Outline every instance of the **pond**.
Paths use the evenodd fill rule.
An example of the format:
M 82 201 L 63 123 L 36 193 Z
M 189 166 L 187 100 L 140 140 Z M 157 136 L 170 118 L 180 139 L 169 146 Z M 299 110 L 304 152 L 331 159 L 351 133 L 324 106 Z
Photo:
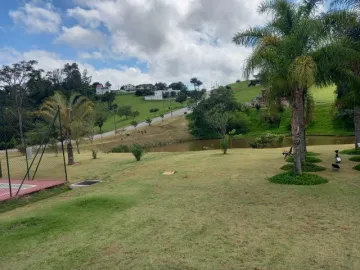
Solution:
M 172 144 L 165 146 L 160 147 L 156 147 L 151 150 L 153 152 L 176 152 L 197 151 L 211 149 L 220 149 L 220 144 L 218 139 L 212 139 L 208 140 L 198 140 Z M 345 144 L 350 144 L 354 143 L 355 139 L 354 137 L 346 137 L 324 136 L 307 136 L 307 145 L 322 145 Z M 251 148 L 249 144 L 250 138 L 243 138 L 241 139 L 233 139 L 229 144 L 229 148 Z M 281 144 L 274 145 L 274 147 L 290 147 L 292 143 L 291 137 L 285 137 Z

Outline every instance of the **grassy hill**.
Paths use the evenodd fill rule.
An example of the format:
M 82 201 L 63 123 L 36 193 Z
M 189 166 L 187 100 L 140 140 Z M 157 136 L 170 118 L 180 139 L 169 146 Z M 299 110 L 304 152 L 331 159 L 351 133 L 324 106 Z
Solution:
M 160 101 L 145 101 L 143 97 L 138 97 L 133 94 L 120 94 L 116 96 L 115 102 L 119 107 L 126 105 L 131 106 L 134 111 L 136 110 L 140 112 L 140 115 L 135 120 L 139 122 L 143 121 L 147 118 L 152 118 L 161 114 L 162 113 L 167 113 L 171 111 L 168 107 L 173 107 L 173 110 L 178 109 L 185 106 L 175 102 L 175 100 L 169 101 L 170 100 Z M 123 117 L 116 116 L 116 124 L 117 128 L 119 128 L 130 125 L 130 122 L 134 119 L 130 118 L 127 120 Z M 104 132 L 114 130 L 114 118 L 112 115 L 104 124 L 102 131 Z M 156 114 L 148 112 L 152 108 L 158 108 L 160 111 Z
M 267 178 L 278 173 L 285 163 L 279 149 L 244 149 L 230 150 L 228 155 L 223 155 L 218 151 L 207 151 L 180 153 L 148 153 L 141 162 L 136 162 L 130 154 L 99 154 L 99 159 L 93 160 L 90 152 L 77 156 L 77 165 L 68 168 L 72 181 L 87 179 L 101 179 L 102 183 L 89 187 L 71 191 L 4 213 L 0 214 L 0 269 L 210 269 L 360 269 L 359 249 L 360 217 L 359 213 L 360 197 L 359 180 L 359 172 L 350 168 L 356 164 L 344 159 L 340 174 L 331 172 L 333 146 L 315 146 L 308 149 L 319 154 L 327 170 L 318 174 L 329 179 L 329 183 L 317 186 L 292 186 L 273 184 Z M 173 176 L 162 176 L 163 171 L 176 170 Z M 53 174 L 62 173 L 62 167 L 53 168 Z M 341 150 L 352 146 L 336 146 Z
M 310 90 L 315 100 L 314 119 L 307 129 L 307 134 L 312 135 L 346 136 L 350 136 L 354 134 L 353 130 L 344 127 L 341 123 L 332 121 L 333 104 L 335 99 L 335 86 L 334 86 L 320 88 L 314 87 Z M 257 111 L 254 109 L 251 110 L 249 115 L 251 124 L 251 132 L 246 135 L 250 136 L 267 131 L 284 134 L 290 134 L 289 126 L 290 124 L 291 112 L 289 107 L 282 114 L 281 122 L 279 127 L 272 127 L 260 121 L 264 109 Z M 250 101 L 259 94 L 263 88 L 262 86 L 252 87 L 248 87 L 246 82 L 242 82 L 240 83 L 230 84 L 234 92 L 236 99 L 241 102 L 246 102 Z

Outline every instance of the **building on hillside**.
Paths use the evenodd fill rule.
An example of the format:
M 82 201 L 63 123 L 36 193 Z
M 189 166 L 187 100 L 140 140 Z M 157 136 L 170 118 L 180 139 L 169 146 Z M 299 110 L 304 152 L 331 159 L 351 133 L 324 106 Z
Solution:
M 150 84 L 141 84 L 136 86 L 136 90 L 153 90 L 155 89 L 154 85 Z
M 120 89 L 127 92 L 135 92 L 136 90 L 136 86 L 131 84 L 126 84 L 128 85 L 123 85 Z
M 101 84 L 98 84 L 96 87 L 96 95 L 102 95 L 106 93 L 108 93 L 112 91 L 110 87 L 106 87 Z
M 154 91 L 154 95 L 144 96 L 145 100 L 163 100 L 164 98 L 164 94 L 166 94 L 167 93 L 170 97 L 171 93 L 171 92 L 175 92 L 177 97 L 181 91 L 179 90 L 174 90 L 170 88 L 166 89 L 168 90 L 160 90 Z

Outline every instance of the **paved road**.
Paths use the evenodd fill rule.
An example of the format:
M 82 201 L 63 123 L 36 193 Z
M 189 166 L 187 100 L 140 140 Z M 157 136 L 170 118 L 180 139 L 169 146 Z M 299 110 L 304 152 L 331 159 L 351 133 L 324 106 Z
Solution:
M 164 115 L 164 119 L 166 119 L 176 116 L 184 115 L 185 112 L 189 113 L 192 111 L 188 108 L 186 107 L 181 109 L 173 111 L 172 114 L 170 113 Z M 106 137 L 114 136 L 115 135 L 115 131 L 111 131 L 101 134 L 96 134 L 94 137 L 94 139 L 98 139 Z M 127 127 L 122 127 L 117 130 L 132 131 L 136 129 L 132 126 L 125 126 Z M 157 117 L 152 119 L 152 124 L 155 123 L 161 122 L 162 120 L 162 118 L 161 117 Z M 137 128 L 141 127 L 145 127 L 149 125 L 145 122 L 140 122 L 137 127 Z

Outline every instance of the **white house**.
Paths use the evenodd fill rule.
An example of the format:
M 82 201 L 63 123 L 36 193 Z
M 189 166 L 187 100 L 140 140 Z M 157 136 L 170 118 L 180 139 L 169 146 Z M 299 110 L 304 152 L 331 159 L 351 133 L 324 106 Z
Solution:
M 135 85 L 129 84 L 125 85 L 124 84 L 121 88 L 121 90 L 128 92 L 132 92 L 136 91 L 136 89 Z
M 160 90 L 154 91 L 154 95 L 146 96 L 144 97 L 146 101 L 147 100 L 163 100 L 163 94 L 165 93 L 169 93 L 169 96 L 171 92 L 175 92 L 177 97 L 178 94 L 179 96 L 180 90 L 173 90 L 170 88 L 166 90 Z
M 101 84 L 98 84 L 96 87 L 96 95 L 102 95 L 108 92 L 109 92 L 113 91 L 109 88 L 111 87 L 106 87 Z

